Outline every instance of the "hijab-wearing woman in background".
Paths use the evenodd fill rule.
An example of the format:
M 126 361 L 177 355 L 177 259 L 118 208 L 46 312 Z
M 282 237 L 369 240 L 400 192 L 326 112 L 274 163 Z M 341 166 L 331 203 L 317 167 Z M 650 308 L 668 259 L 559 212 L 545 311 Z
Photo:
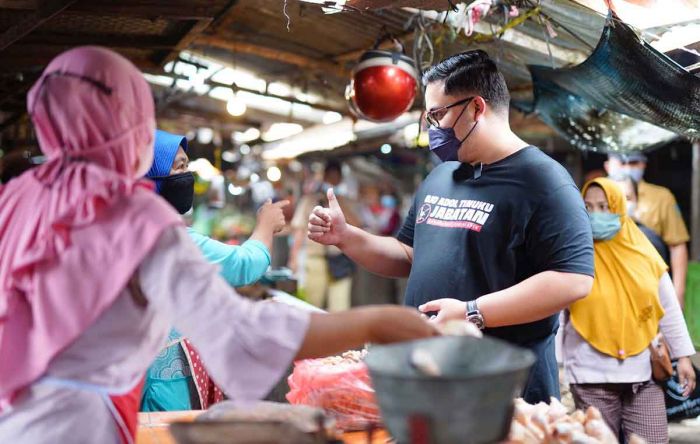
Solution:
M 635 223 L 640 230 L 650 241 L 666 264 L 671 265 L 669 248 L 664 242 L 663 238 L 651 229 L 640 222 L 636 217 L 636 213 L 638 202 L 638 184 L 632 178 L 626 177 L 626 178 L 614 181 L 621 187 L 626 199 L 627 214 Z
M 208 376 L 197 352 L 189 341 L 185 339 L 175 330 L 171 330 L 165 346 L 147 372 L 141 402 L 141 411 L 164 411 L 204 409 L 223 399 L 223 395 Z M 207 261 L 220 267 L 220 275 L 231 285 L 235 287 L 248 285 L 258 281 L 270 266 L 273 235 L 284 227 L 285 220 L 282 208 L 289 203 L 284 201 L 276 203 L 267 203 L 259 210 L 257 225 L 250 238 L 240 246 L 228 245 L 205 236 L 187 226 L 187 232 Z M 146 177 L 155 182 L 157 192 L 182 215 L 191 209 L 194 196 L 194 176 L 188 169 L 187 138 L 156 129 L 154 148 L 154 162 Z
M 197 346 L 209 372 L 226 394 L 241 401 L 259 399 L 276 383 L 293 359 L 318 357 L 371 342 L 406 340 L 434 335 L 434 329 L 412 310 L 395 307 L 379 307 L 334 314 L 310 314 L 282 304 L 252 302 L 239 297 L 202 256 L 188 236 L 178 216 L 166 202 L 154 195 L 151 183 L 140 180 L 152 164 L 155 126 L 153 97 L 143 76 L 128 60 L 105 48 L 81 47 L 61 54 L 49 64 L 28 95 L 28 110 L 47 161 L 0 188 L 0 443 L 103 443 L 134 442 L 140 383 L 173 326 Z
M 187 226 L 187 232 L 209 262 L 221 266 L 221 276 L 233 286 L 238 287 L 252 284 L 258 281 L 267 270 L 271 263 L 271 254 L 274 235 L 285 227 L 285 217 L 282 209 L 289 204 L 288 200 L 273 203 L 268 202 L 259 209 L 257 216 L 257 224 L 249 239 L 240 246 L 228 245 L 210 238 Z M 155 182 L 157 192 L 181 214 L 188 212 L 192 207 L 194 196 L 194 175 L 188 171 L 187 138 L 157 129 L 154 147 L 154 164 L 145 176 Z
M 677 370 L 687 395 L 695 388 L 695 375 L 689 357 L 695 353 L 666 265 L 652 245 L 627 214 L 624 194 L 618 184 L 606 178 L 598 178 L 587 183 L 583 189 L 584 200 L 591 220 L 595 255 L 595 278 L 592 292 L 585 298 L 572 304 L 564 314 L 563 351 L 565 370 L 577 408 L 584 409 L 591 405 L 600 409 L 606 421 L 614 432 L 639 435 L 651 444 L 668 442 L 667 425 L 663 390 L 652 380 L 649 346 L 659 331 L 666 337 L 672 358 L 678 358 Z

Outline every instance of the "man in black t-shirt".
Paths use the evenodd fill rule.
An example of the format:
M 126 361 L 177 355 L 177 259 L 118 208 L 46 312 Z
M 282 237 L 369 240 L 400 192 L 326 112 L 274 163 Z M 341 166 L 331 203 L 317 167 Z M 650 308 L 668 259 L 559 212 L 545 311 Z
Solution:
M 549 401 L 549 396 L 559 396 L 558 369 L 554 353 L 554 340 L 560 310 L 589 293 L 593 280 L 593 248 L 590 224 L 580 193 L 563 167 L 536 148 L 528 145 L 511 131 L 508 116 L 510 98 L 503 77 L 485 52 L 477 50 L 452 56 L 427 71 L 423 76 L 431 150 L 445 162 L 433 170 L 418 189 L 412 208 L 397 238 L 375 236 L 347 224 L 332 191 L 328 192 L 329 208 L 316 207 L 309 219 L 309 238 L 321 243 L 336 245 L 347 255 L 368 270 L 386 276 L 409 276 L 405 302 L 429 313 L 436 313 L 435 320 L 466 319 L 485 329 L 486 333 L 533 350 L 538 357 L 523 395 L 528 402 Z

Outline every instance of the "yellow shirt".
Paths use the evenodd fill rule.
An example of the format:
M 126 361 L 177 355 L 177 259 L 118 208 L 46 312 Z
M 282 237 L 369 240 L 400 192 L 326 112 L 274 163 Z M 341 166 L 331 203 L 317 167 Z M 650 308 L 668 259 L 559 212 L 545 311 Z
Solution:
M 689 235 L 674 196 L 667 188 L 640 181 L 638 188 L 638 205 L 636 215 L 637 219 L 644 225 L 650 228 L 660 236 L 666 244 L 671 246 L 689 242 Z

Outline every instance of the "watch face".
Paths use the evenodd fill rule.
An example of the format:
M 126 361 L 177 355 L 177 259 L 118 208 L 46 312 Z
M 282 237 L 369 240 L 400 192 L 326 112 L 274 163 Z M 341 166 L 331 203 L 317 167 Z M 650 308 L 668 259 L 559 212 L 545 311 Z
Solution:
M 483 329 L 484 328 L 484 324 L 483 319 L 481 315 L 475 314 L 477 315 L 472 315 L 468 317 L 468 321 L 476 325 L 479 329 Z

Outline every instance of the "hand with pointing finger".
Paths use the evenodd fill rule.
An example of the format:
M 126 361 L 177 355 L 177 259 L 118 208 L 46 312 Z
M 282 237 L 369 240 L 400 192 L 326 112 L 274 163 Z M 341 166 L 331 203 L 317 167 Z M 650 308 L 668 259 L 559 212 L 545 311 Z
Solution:
M 343 239 L 348 226 L 346 222 L 345 216 L 331 187 L 327 192 L 327 196 L 329 204 L 328 208 L 324 208 L 320 206 L 315 207 L 309 217 L 308 230 L 308 238 L 324 245 L 338 245 Z
M 258 210 L 256 227 L 249 238 L 263 243 L 270 251 L 272 250 L 273 236 L 284 228 L 286 222 L 284 214 L 282 209 L 289 204 L 288 200 L 281 201 L 273 203 L 269 198 Z
M 286 200 L 273 203 L 269 198 L 260 208 L 258 211 L 257 221 L 257 227 L 268 230 L 274 234 L 280 232 L 284 227 L 286 223 L 285 217 L 282 209 L 288 205 L 290 201 Z

